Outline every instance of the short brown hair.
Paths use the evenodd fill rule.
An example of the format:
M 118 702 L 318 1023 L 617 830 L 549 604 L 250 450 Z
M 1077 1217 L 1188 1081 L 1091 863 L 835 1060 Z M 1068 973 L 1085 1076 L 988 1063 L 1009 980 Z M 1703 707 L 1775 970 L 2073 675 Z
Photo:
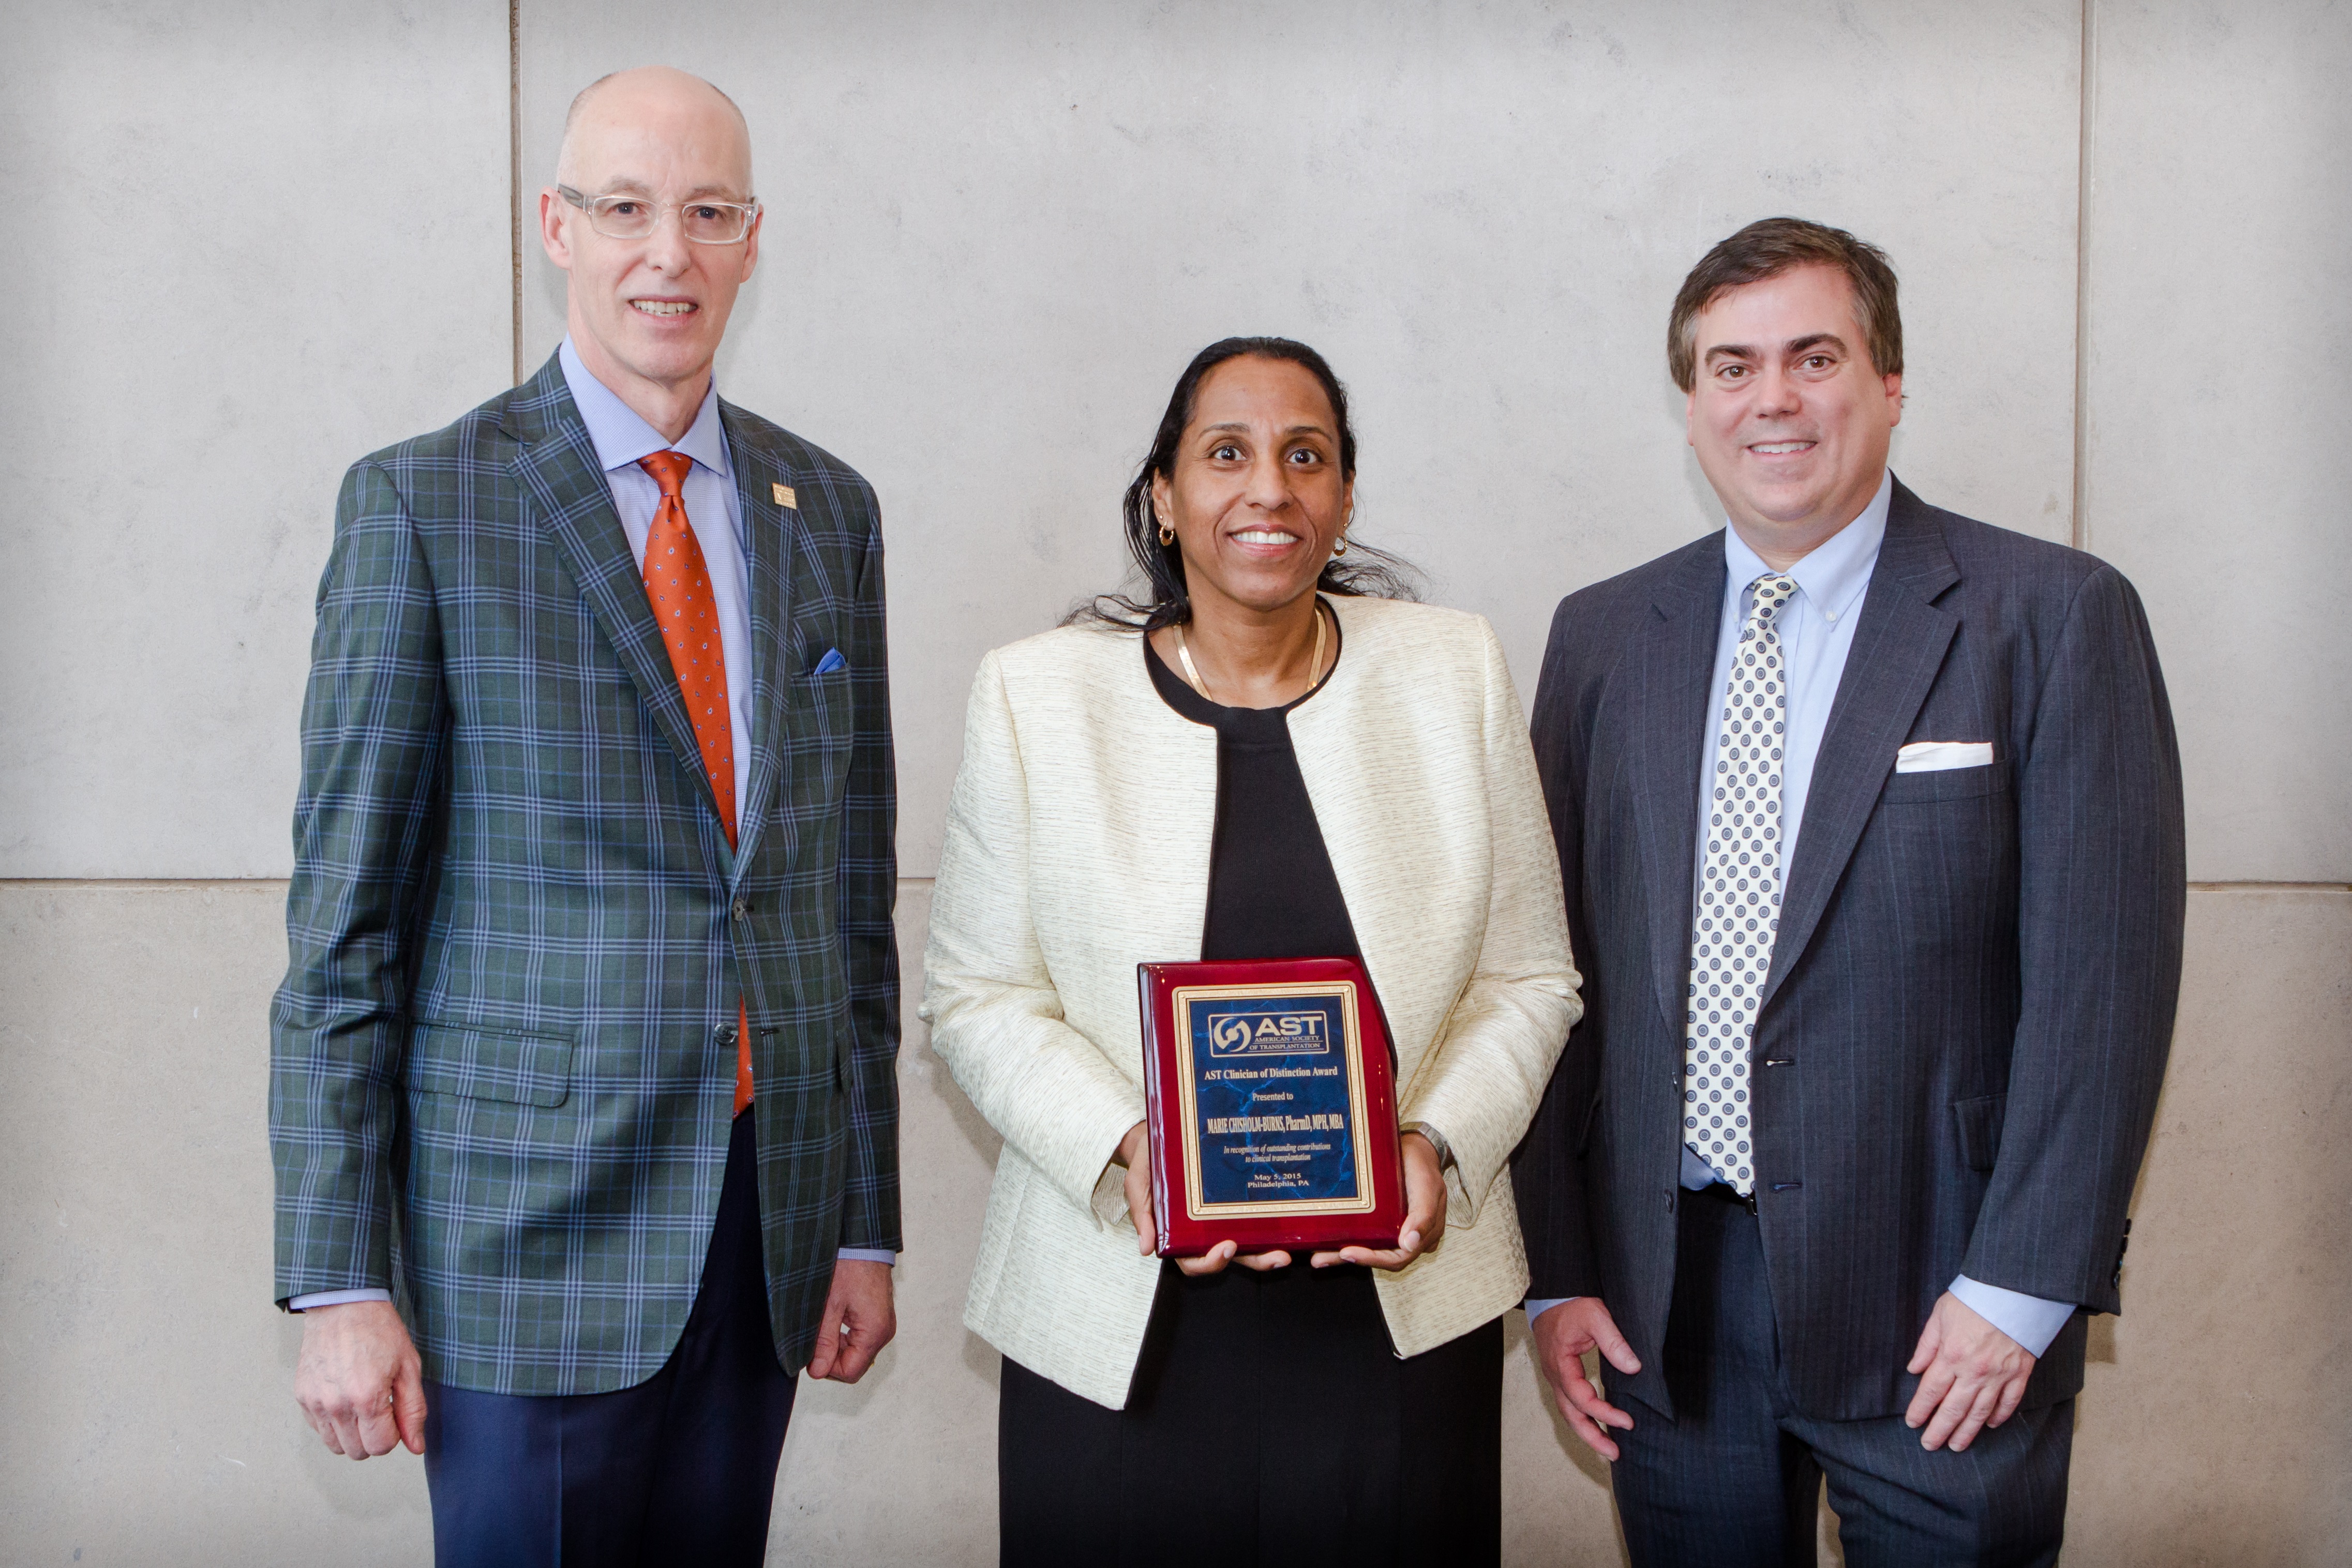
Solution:
M 1689 273 L 1677 293 L 1670 317 L 1667 343 L 1669 369 L 1677 386 L 1687 394 L 1694 389 L 1696 378 L 1696 320 L 1700 313 L 1726 292 L 1807 265 L 1835 267 L 1848 277 L 1873 368 L 1882 375 L 1901 373 L 1904 365 L 1896 276 L 1885 251 L 1843 230 L 1789 216 L 1755 221 L 1715 246 Z

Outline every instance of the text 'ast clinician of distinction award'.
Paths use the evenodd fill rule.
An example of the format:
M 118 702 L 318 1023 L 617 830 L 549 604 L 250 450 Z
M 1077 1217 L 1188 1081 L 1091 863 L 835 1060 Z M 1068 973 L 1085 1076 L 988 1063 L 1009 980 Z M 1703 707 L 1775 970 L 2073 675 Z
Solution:
M 1197 1256 L 1228 1239 L 1243 1250 L 1394 1247 L 1405 1215 L 1391 1050 L 1367 974 L 1353 958 L 1139 964 L 1153 1195 L 1160 1256 Z

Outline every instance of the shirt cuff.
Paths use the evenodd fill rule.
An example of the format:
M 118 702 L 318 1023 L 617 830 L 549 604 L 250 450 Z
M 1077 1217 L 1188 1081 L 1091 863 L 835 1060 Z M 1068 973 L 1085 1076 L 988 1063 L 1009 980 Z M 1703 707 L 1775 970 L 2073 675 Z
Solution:
M 1538 1316 L 1550 1309 L 1578 1299 L 1574 1297 L 1530 1299 L 1524 1302 L 1528 1319 L 1530 1323 Z
M 1963 1275 L 1956 1277 L 1949 1292 L 2039 1359 L 2075 1312 L 2075 1303 L 2045 1300 L 1977 1281 Z
M 853 1248 L 841 1248 L 837 1253 L 837 1260 L 873 1262 L 894 1267 L 897 1255 L 893 1250 Z
M 316 1308 L 363 1301 L 391 1301 L 391 1291 L 383 1288 L 359 1288 L 355 1289 L 311 1292 L 291 1298 L 287 1303 L 287 1311 L 293 1312 L 301 1312 Z

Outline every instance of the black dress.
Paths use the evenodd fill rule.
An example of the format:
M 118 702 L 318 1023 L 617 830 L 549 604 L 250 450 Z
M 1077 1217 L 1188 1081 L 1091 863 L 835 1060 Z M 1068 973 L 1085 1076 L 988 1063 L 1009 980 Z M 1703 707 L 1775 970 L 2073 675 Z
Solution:
M 1500 1319 L 1409 1360 L 1395 1356 L 1369 1270 L 1348 1264 L 1315 1270 L 1301 1254 L 1289 1268 L 1262 1274 L 1237 1267 L 1196 1279 L 1166 1263 L 1126 1409 L 1108 1411 L 1011 1361 L 1003 1361 L 999 1433 L 1002 1562 L 1009 1568 L 1063 1563 L 1491 1563 L 1499 1558 Z M 1178 714 L 1219 732 L 1218 802 L 1202 957 L 1210 959 L 1361 956 L 1296 758 L 1284 708 L 1255 710 L 1213 705 L 1171 670 L 1146 643 L 1144 655 L 1159 694 Z

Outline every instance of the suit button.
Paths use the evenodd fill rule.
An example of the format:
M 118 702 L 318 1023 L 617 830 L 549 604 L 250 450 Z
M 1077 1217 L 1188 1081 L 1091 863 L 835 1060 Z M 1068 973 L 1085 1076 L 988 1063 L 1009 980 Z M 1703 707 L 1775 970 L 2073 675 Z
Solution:
M 1664 1189 L 1665 1209 L 1671 1213 L 1675 1207 L 1675 1193 L 1672 1187 Z
M 714 1042 L 722 1047 L 733 1047 L 737 1040 L 737 1026 L 732 1023 L 724 1023 L 714 1028 L 713 1035 Z
M 749 897 L 739 897 L 733 902 L 731 913 L 734 918 L 740 921 L 749 920 L 752 912 L 752 905 Z

